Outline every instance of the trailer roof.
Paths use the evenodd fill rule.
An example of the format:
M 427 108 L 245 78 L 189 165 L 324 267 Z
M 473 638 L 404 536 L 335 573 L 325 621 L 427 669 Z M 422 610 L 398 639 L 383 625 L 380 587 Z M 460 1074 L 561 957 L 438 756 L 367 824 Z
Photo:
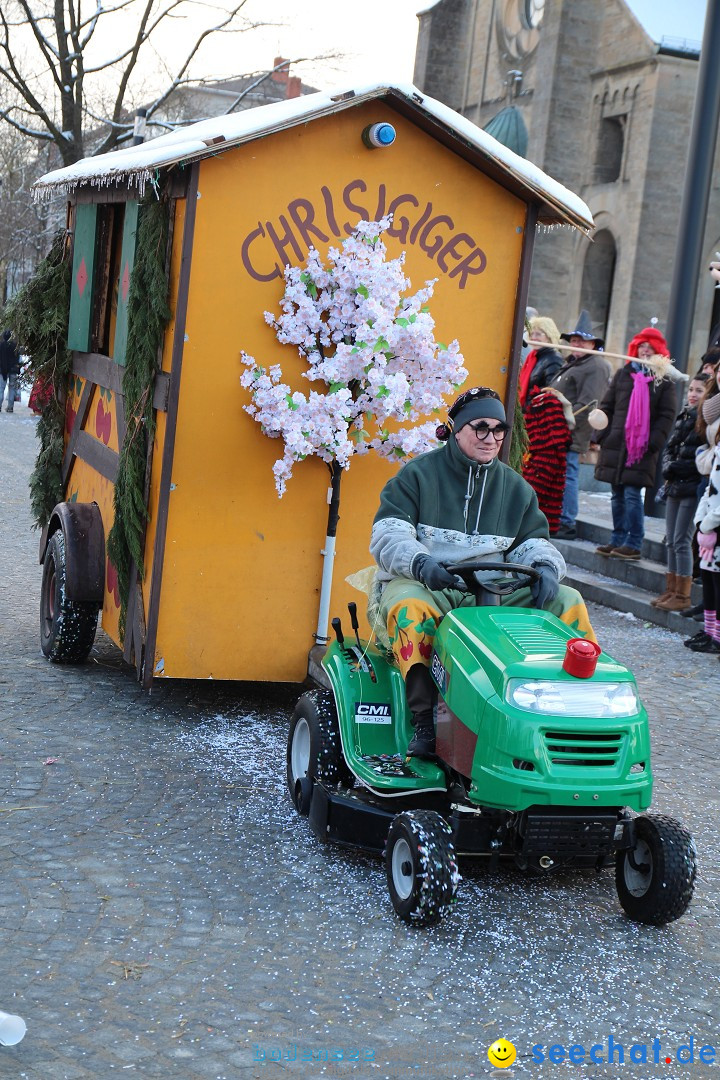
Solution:
M 47 173 L 33 184 L 34 198 L 43 200 L 60 194 L 69 195 L 86 186 L 105 187 L 135 186 L 142 195 L 146 184 L 153 183 L 156 170 L 213 156 L 246 142 L 376 99 L 382 99 L 522 198 L 538 204 L 538 221 L 545 225 L 573 225 L 584 231 L 594 228 L 591 213 L 583 200 L 526 159 L 515 154 L 473 123 L 450 108 L 407 84 L 389 85 L 384 83 L 367 87 L 312 94 L 198 122 L 138 145 L 82 160 L 70 166 Z

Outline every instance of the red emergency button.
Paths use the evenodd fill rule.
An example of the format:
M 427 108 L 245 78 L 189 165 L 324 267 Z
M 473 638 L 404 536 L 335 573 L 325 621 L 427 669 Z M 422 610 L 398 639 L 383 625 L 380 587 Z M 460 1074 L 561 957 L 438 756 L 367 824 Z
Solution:
M 594 674 L 598 658 L 602 650 L 598 644 L 583 638 L 574 638 L 567 641 L 565 658 L 563 664 L 563 669 L 569 674 L 578 678 L 589 678 Z

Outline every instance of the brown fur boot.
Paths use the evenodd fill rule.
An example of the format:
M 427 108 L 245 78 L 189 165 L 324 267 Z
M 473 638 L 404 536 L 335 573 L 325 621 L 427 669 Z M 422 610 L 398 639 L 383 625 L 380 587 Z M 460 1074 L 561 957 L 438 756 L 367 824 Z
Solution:
M 692 606 L 691 598 L 692 576 L 676 576 L 676 592 L 666 601 L 660 602 L 656 605 L 657 609 L 662 610 L 679 612 L 687 609 Z
M 651 606 L 656 607 L 662 603 L 663 604 L 674 595 L 676 587 L 676 575 L 673 573 L 667 573 L 665 590 L 662 594 L 651 601 Z

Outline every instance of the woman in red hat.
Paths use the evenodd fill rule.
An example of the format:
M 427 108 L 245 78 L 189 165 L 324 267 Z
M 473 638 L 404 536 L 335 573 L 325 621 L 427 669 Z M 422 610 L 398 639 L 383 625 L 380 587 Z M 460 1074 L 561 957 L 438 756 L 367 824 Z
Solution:
M 658 459 L 673 426 L 677 403 L 674 383 L 669 374 L 672 365 L 665 337 L 652 325 L 640 331 L 630 342 L 626 353 L 633 358 L 617 371 L 599 408 L 607 422 L 606 431 L 600 436 L 601 448 L 595 472 L 596 479 L 611 484 L 613 527 L 610 543 L 597 548 L 599 554 L 631 560 L 640 560 L 644 533 L 643 488 L 654 486 Z

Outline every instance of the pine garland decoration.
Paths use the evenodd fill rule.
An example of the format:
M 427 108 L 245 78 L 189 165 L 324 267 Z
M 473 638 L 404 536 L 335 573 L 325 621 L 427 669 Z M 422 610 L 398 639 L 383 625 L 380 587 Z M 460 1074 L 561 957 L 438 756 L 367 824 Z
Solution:
M 154 378 L 159 366 L 159 358 L 165 327 L 171 316 L 168 304 L 168 282 L 166 272 L 166 254 L 169 216 L 167 203 L 150 192 L 140 207 L 135 258 L 128 300 L 128 332 L 123 387 L 126 428 L 114 490 L 114 523 L 107 541 L 108 555 L 116 569 L 121 603 L 119 626 L 121 638 L 124 638 L 131 570 L 134 562 L 142 579 L 144 574 L 143 543 L 146 520 L 145 487 L 147 448 L 154 438 L 155 424 L 153 405 Z
M 36 526 L 42 528 L 47 524 L 54 506 L 63 500 L 62 463 L 64 448 L 65 401 L 72 368 L 72 355 L 67 346 L 67 329 L 69 316 L 71 267 L 67 254 L 65 230 L 60 230 L 55 236 L 50 252 L 39 265 L 33 277 L 9 302 L 3 314 L 4 323 L 11 328 L 22 349 L 30 358 L 30 370 L 34 379 L 39 379 L 53 390 L 42 410 L 36 431 L 40 444 L 35 466 L 29 482 L 31 507 Z
M 509 466 L 521 475 L 523 471 L 523 461 L 529 447 L 529 441 L 522 409 L 517 395 L 516 397 L 509 458 Z
M 523 414 L 518 395 L 516 393 L 508 465 L 522 476 L 523 468 L 523 462 L 529 448 L 529 440 Z M 525 337 L 529 337 L 531 327 L 527 313 L 524 320 Z

